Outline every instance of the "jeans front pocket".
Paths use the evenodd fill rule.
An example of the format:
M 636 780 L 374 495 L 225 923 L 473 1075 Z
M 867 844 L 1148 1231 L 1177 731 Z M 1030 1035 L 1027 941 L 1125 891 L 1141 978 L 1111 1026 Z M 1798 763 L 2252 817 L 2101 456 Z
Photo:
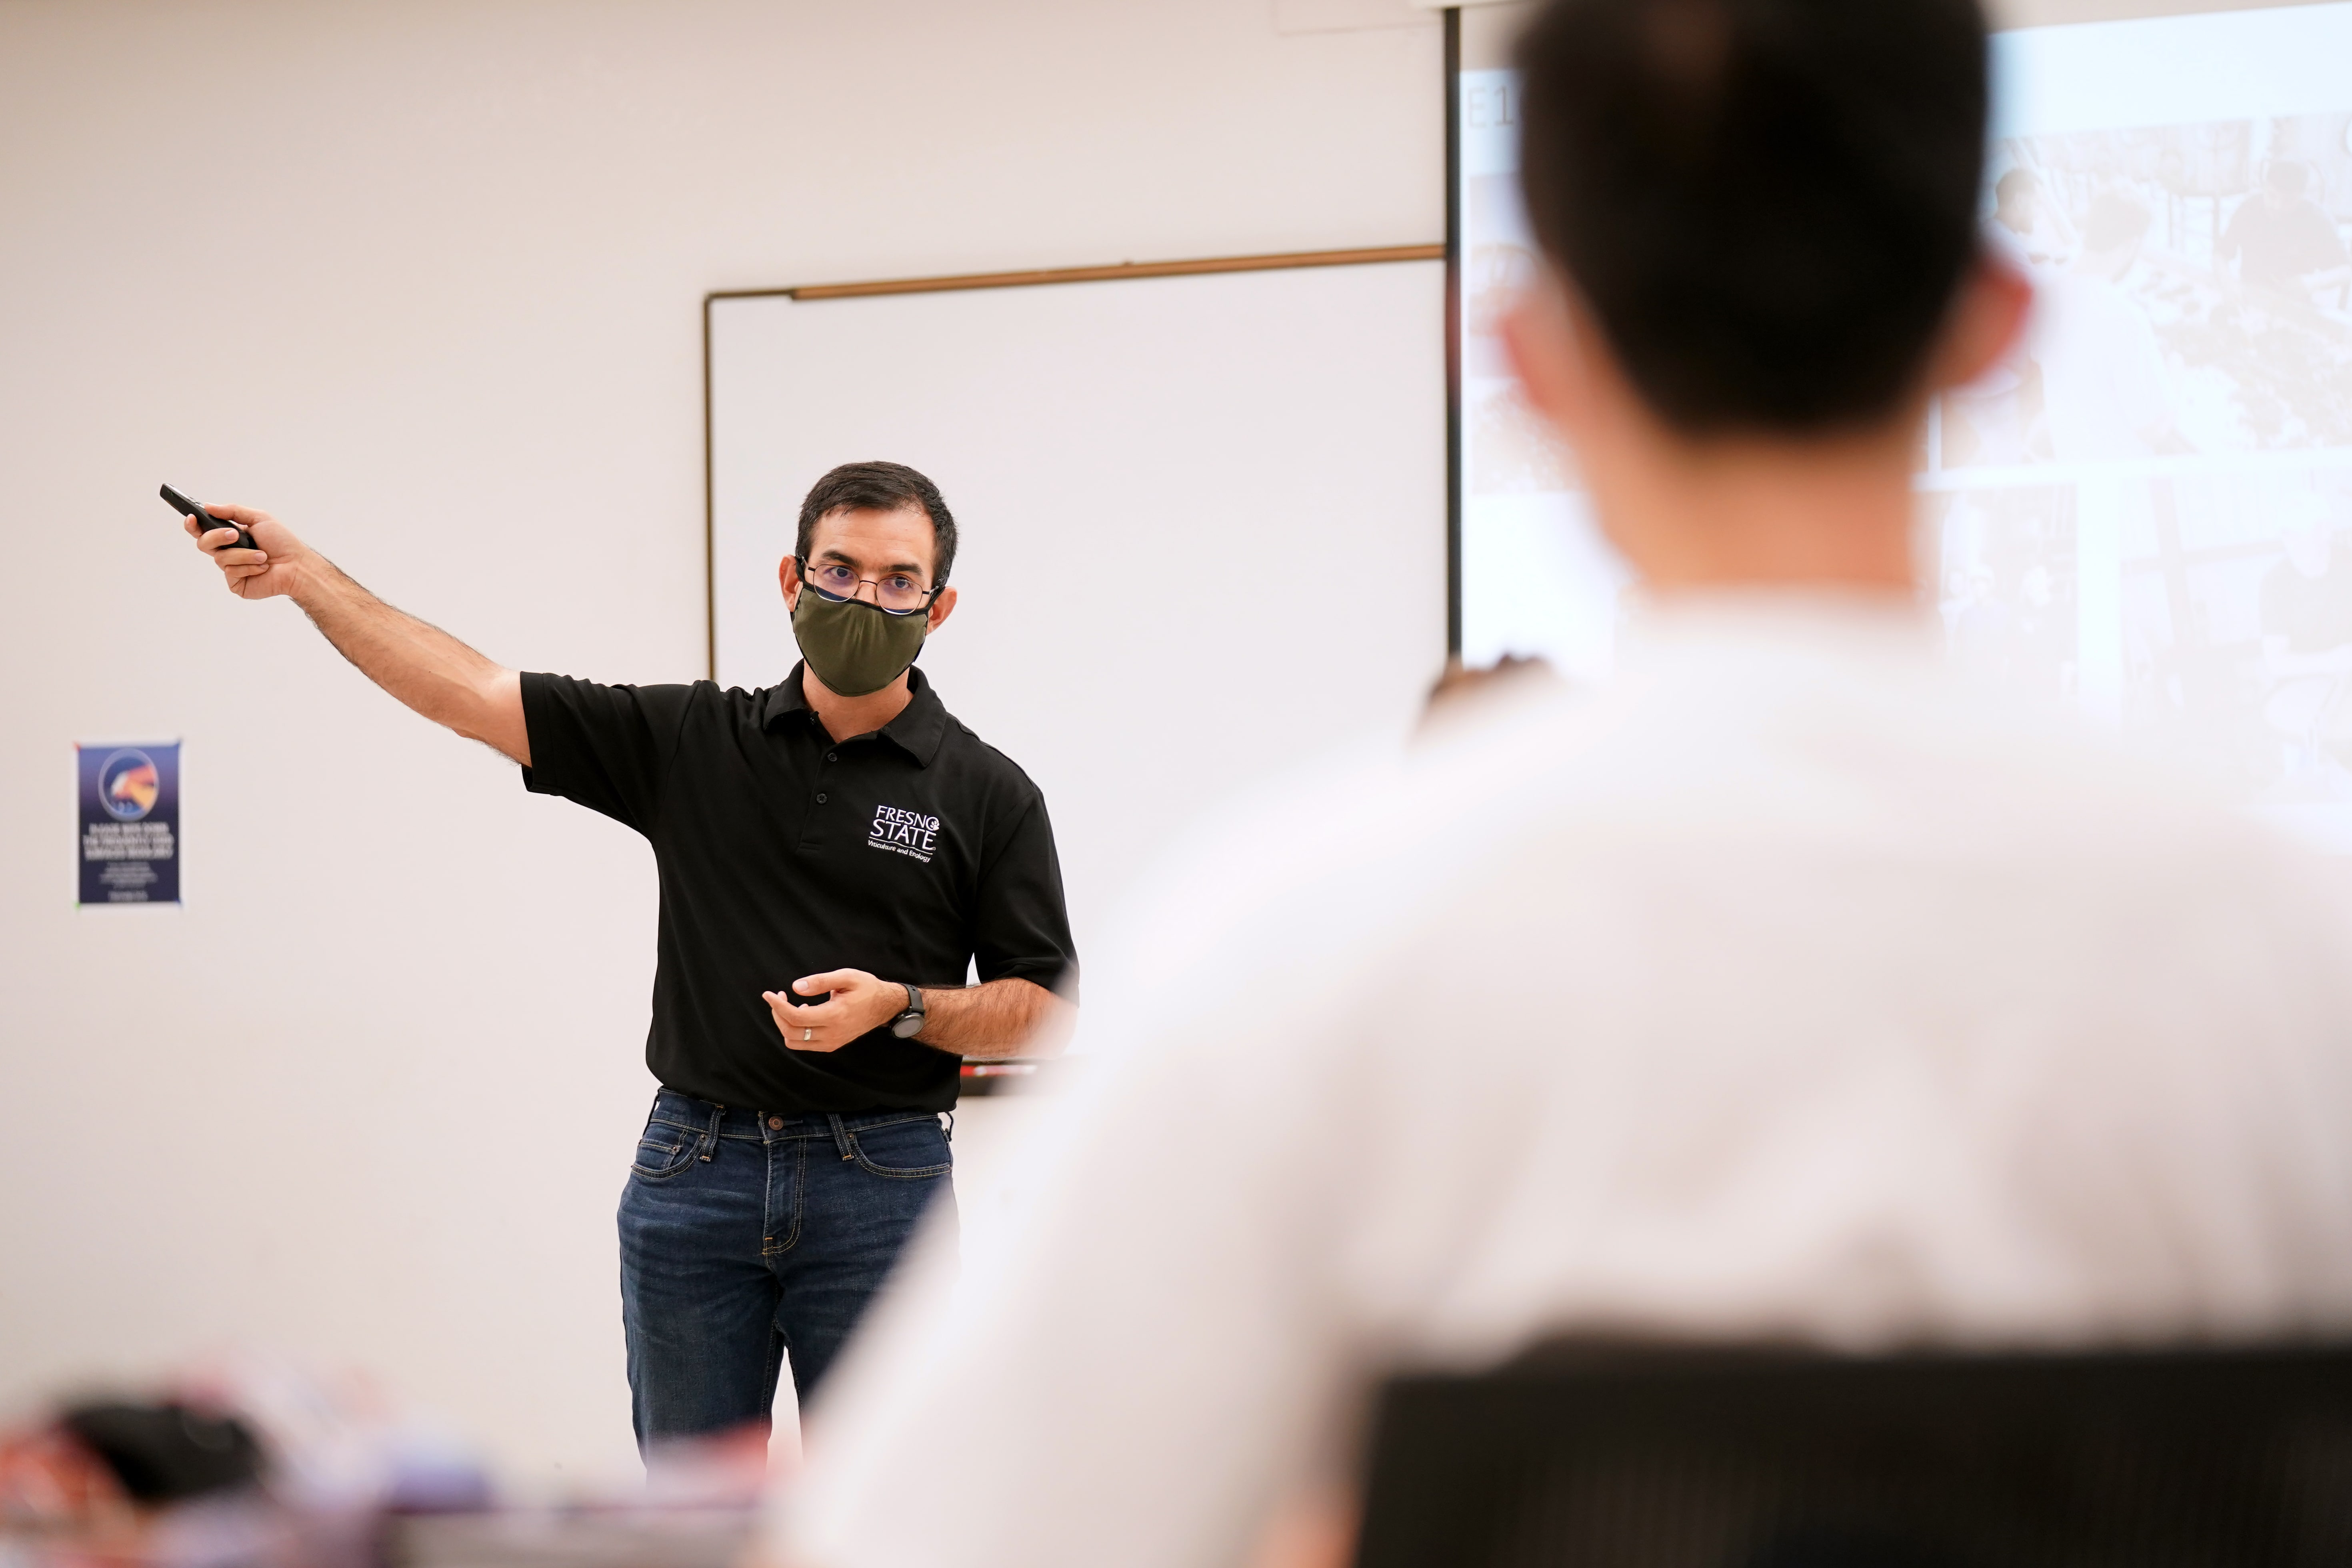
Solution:
M 700 1136 L 670 1121 L 649 1121 L 640 1139 L 631 1168 L 633 1176 L 658 1180 L 675 1176 L 692 1163 L 700 1143 Z
M 845 1129 L 851 1154 L 860 1168 L 879 1176 L 908 1180 L 932 1179 L 950 1173 L 953 1162 L 950 1146 L 938 1117 L 926 1115 L 871 1127 Z

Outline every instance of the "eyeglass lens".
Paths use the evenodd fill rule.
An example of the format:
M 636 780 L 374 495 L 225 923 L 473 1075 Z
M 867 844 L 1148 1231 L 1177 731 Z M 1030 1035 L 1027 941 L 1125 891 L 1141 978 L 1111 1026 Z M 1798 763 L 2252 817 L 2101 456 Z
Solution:
M 929 591 L 925 585 L 905 574 L 889 574 L 877 580 L 861 579 L 856 570 L 837 563 L 817 563 L 809 568 L 808 581 L 824 594 L 839 598 L 856 597 L 862 582 L 871 582 L 876 589 L 876 602 L 887 609 L 911 609 L 920 607 Z

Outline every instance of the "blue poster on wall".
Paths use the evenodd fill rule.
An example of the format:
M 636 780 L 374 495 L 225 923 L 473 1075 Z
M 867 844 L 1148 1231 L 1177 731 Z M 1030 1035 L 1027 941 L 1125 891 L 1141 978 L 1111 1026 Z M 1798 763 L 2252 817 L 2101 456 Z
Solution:
M 179 742 L 131 746 L 77 745 L 81 905 L 179 902 Z

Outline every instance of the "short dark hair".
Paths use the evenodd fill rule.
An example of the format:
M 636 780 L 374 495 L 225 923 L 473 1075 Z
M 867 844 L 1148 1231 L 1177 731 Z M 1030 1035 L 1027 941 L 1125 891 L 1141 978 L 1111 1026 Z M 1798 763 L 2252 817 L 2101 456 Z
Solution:
M 1740 430 L 1801 434 L 1874 424 L 1895 414 L 1916 386 L 1976 247 L 1988 96 L 1985 22 L 1975 0 L 1551 0 L 1517 47 L 1524 90 L 1521 164 L 1527 206 L 1538 242 L 1575 285 L 1637 391 L 1667 423 L 1694 436 Z
M 812 551 L 815 526 L 827 513 L 845 509 L 889 511 L 910 508 L 923 511 L 931 522 L 936 541 L 932 588 L 946 584 L 957 549 L 957 526 L 937 487 L 923 474 L 904 465 L 878 460 L 846 464 L 833 468 L 818 479 L 801 504 L 796 534 L 795 555 L 804 560 Z

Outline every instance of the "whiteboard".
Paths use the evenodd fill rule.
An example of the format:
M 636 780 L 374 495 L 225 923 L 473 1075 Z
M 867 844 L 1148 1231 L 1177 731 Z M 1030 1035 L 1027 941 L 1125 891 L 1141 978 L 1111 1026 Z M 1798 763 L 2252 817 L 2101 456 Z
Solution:
M 962 532 L 953 579 L 962 599 L 919 659 L 950 711 L 1024 768 L 1042 788 L 1054 820 L 1080 957 L 1134 877 L 1185 822 L 1214 800 L 1373 730 L 1402 734 L 1445 657 L 1444 264 L 1422 261 L 800 301 L 781 295 L 712 299 L 709 321 L 713 647 L 718 681 L 748 688 L 775 683 L 798 658 L 776 580 L 803 496 L 819 474 L 845 460 L 888 459 L 912 465 L 937 482 Z

